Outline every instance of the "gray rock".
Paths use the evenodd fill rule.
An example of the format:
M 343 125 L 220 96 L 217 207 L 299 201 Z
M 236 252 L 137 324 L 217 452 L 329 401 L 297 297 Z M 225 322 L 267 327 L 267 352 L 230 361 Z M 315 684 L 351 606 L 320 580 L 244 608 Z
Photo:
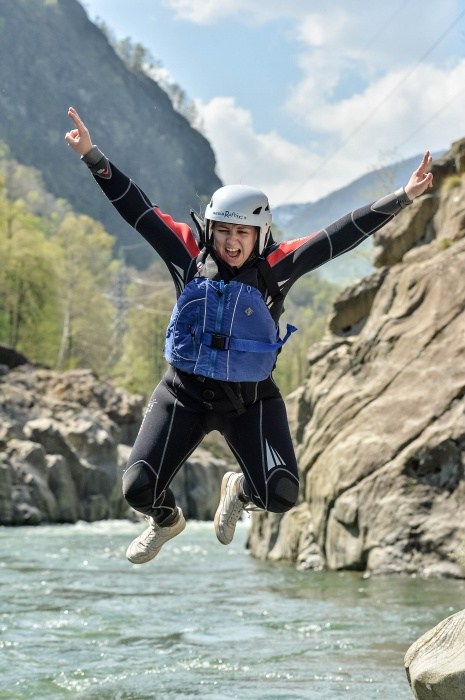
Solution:
M 9 461 L 12 467 L 13 473 L 12 503 L 14 516 L 13 517 L 15 524 L 36 524 L 43 521 L 53 522 L 57 519 L 58 511 L 56 500 L 48 485 L 46 454 L 44 448 L 39 444 L 28 441 L 15 440 L 10 441 L 8 445 Z
M 11 466 L 7 463 L 5 454 L 0 452 L 0 523 L 7 525 L 11 524 L 13 520 L 13 504 L 12 500 L 13 484 L 12 471 Z
M 465 684 L 465 656 L 463 652 L 465 643 L 465 609 L 442 621 L 432 629 L 420 637 L 407 651 L 404 661 L 408 680 L 415 697 L 419 700 L 463 700 Z
M 463 577 L 465 569 L 457 554 L 465 537 L 465 478 L 465 330 L 465 177 L 450 179 L 456 163 L 464 163 L 465 141 L 455 144 L 449 156 L 435 170 L 435 189 L 406 209 L 376 236 L 382 270 L 344 291 L 335 305 L 324 340 L 309 351 L 309 373 L 303 385 L 286 400 L 298 458 L 304 503 L 309 519 L 301 524 L 303 505 L 281 518 L 267 514 L 255 517 L 249 541 L 252 554 L 261 558 L 289 560 L 301 567 L 324 566 L 331 569 L 356 569 L 368 575 L 394 573 Z M 300 529 L 311 537 L 301 539 L 295 534 Z
M 219 502 L 221 480 L 226 471 L 231 470 L 232 466 L 223 459 L 215 457 L 208 451 L 200 447 L 191 456 L 176 476 L 172 483 L 172 488 L 178 502 L 186 517 L 199 520 L 212 520 Z
M 0 376 L 0 445 L 2 449 L 0 460 L 0 523 L 6 525 L 39 524 L 45 522 L 75 522 L 79 520 L 93 521 L 108 518 L 141 517 L 129 508 L 122 495 L 121 476 L 142 418 L 143 400 L 113 387 L 107 382 L 101 382 L 89 369 L 61 373 L 35 368 L 26 362 Z M 189 460 L 177 476 L 173 485 L 176 494 L 187 518 L 212 519 L 217 506 L 222 475 L 232 467 L 224 460 L 200 448 Z
M 48 477 L 48 481 L 49 487 L 55 498 L 58 510 L 57 517 L 57 522 L 70 523 L 75 522 L 81 518 L 82 514 L 79 496 L 71 471 L 64 457 L 58 454 L 47 455 Z

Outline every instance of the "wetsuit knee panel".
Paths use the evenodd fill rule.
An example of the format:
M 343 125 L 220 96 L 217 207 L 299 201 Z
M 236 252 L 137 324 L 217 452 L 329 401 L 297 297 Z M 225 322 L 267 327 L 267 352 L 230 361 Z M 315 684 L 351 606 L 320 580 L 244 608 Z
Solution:
M 153 508 L 154 494 L 156 479 L 154 474 L 148 465 L 143 462 L 136 462 L 128 467 L 123 474 L 122 479 L 122 483 L 123 495 L 130 506 L 141 512 L 151 512 Z
M 296 505 L 299 491 L 299 485 L 297 481 L 285 475 L 280 475 L 274 479 L 272 478 L 268 484 L 269 494 L 267 510 L 271 512 L 280 513 L 286 512 Z

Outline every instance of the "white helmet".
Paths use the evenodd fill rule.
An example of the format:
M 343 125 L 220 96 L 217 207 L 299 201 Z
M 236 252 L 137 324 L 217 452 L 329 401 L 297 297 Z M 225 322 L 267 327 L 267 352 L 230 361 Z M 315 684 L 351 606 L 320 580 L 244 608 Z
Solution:
M 262 253 L 266 246 L 270 235 L 272 216 L 270 211 L 268 199 L 263 192 L 255 188 L 244 185 L 227 185 L 215 191 L 205 211 L 205 240 L 207 245 L 212 244 L 211 222 L 215 221 L 240 224 L 258 227 L 259 233 L 257 241 L 258 245 L 258 255 Z

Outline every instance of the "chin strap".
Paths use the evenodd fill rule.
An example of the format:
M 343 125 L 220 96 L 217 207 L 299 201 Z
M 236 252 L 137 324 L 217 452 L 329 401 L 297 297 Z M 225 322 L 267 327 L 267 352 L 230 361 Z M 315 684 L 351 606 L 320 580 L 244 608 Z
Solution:
M 206 247 L 205 221 L 195 210 L 191 209 L 190 211 L 190 215 L 194 223 L 195 227 L 196 237 L 198 241 L 200 249 Z

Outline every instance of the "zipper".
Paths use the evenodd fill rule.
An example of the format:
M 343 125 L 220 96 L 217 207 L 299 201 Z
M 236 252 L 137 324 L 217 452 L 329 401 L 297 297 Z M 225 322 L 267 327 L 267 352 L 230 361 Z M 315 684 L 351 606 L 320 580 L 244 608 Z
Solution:
M 219 297 L 216 316 L 215 323 L 215 333 L 221 332 L 224 309 L 225 299 L 225 290 L 226 286 L 224 280 L 220 280 L 218 289 L 216 291 L 217 296 Z M 216 349 L 212 349 L 208 370 L 209 377 L 213 377 L 216 363 L 217 356 L 219 351 Z

